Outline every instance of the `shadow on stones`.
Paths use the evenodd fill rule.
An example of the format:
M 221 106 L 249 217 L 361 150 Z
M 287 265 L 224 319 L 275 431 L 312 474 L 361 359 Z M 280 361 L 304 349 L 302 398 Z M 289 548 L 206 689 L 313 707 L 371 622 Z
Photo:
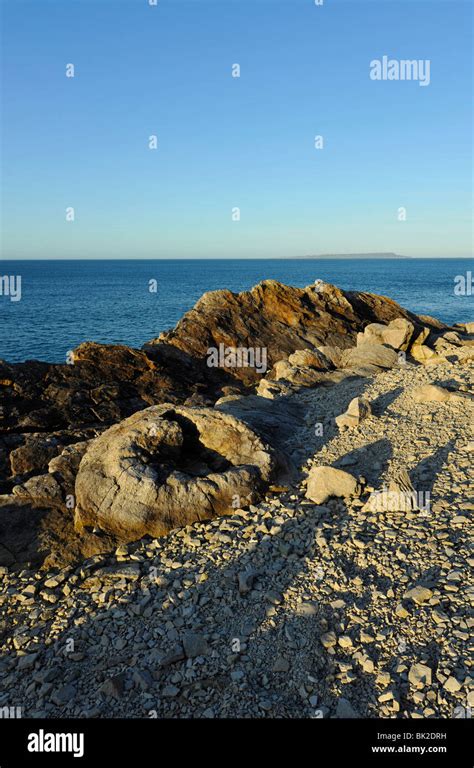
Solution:
M 363 475 L 370 485 L 377 486 L 378 479 L 388 468 L 393 453 L 390 441 L 386 437 L 349 452 L 333 463 L 335 467 L 349 472 L 355 475 Z
M 446 463 L 449 455 L 455 448 L 455 444 L 452 440 L 440 447 L 435 452 L 428 456 L 417 464 L 410 473 L 410 475 L 413 485 L 418 492 L 432 493 L 438 474 Z M 443 499 L 447 499 L 447 493 L 444 489 Z
M 373 414 L 378 417 L 382 416 L 385 412 L 395 401 L 404 390 L 404 387 L 398 387 L 388 392 L 383 393 L 376 398 L 371 402 L 372 410 Z
M 166 698 L 166 690 L 181 672 L 178 701 L 181 708 L 191 699 L 187 716 L 199 717 L 211 707 L 217 717 L 255 716 L 262 717 L 315 716 L 315 711 L 324 705 L 324 715 L 334 714 L 338 699 L 334 681 L 340 671 L 339 664 L 350 660 L 341 647 L 332 656 L 321 646 L 320 635 L 333 628 L 341 635 L 345 615 L 358 601 L 350 583 L 356 574 L 362 574 L 364 584 L 371 584 L 378 576 L 369 569 L 361 569 L 349 558 L 339 558 L 334 575 L 329 571 L 317 533 L 329 540 L 340 528 L 341 518 L 347 515 L 341 502 L 330 502 L 326 508 L 304 503 L 299 514 L 283 523 L 273 536 L 260 532 L 248 542 L 248 550 L 218 567 L 203 547 L 189 550 L 180 569 L 157 568 L 154 559 L 143 564 L 141 586 L 102 607 L 88 605 L 91 612 L 82 625 L 75 626 L 79 606 L 72 612 L 69 623 L 53 645 L 44 646 L 36 663 L 37 670 L 54 666 L 57 672 L 54 689 L 70 683 L 83 686 L 84 692 L 63 707 L 54 707 L 49 714 L 60 717 L 85 716 L 97 706 L 96 716 L 147 716 L 147 710 L 155 709 L 159 717 L 173 717 L 173 699 Z M 354 661 L 356 680 L 344 686 L 347 697 L 361 716 L 370 716 L 377 702 L 373 676 L 359 673 Z M 206 634 L 211 649 L 204 662 L 190 667 L 182 651 L 182 637 L 189 631 Z M 124 612 L 123 634 L 131 633 L 128 644 L 117 652 L 113 647 L 118 635 L 107 638 L 109 622 L 119 609 Z M 155 600 L 149 617 L 136 609 L 148 590 L 153 596 L 159 576 L 169 579 L 164 595 Z M 107 705 L 98 690 L 105 680 L 122 675 L 123 689 L 116 699 L 107 697 Z M 295 610 L 285 614 L 283 593 L 296 588 L 303 598 Z M 204 584 L 195 582 L 193 560 L 208 559 L 204 569 L 208 578 Z M 151 698 L 144 701 L 135 674 L 140 671 L 149 677 Z M 239 593 L 238 574 L 251 571 L 254 581 L 248 594 Z M 85 654 L 86 664 L 69 659 L 64 647 L 73 638 L 76 653 Z M 45 607 L 42 618 L 47 627 L 52 622 L 58 609 Z M 161 610 L 163 619 L 157 623 L 158 632 L 151 630 L 149 619 Z M 278 657 L 288 660 L 289 671 L 273 670 Z M 13 682 L 8 701 L 10 707 L 21 694 Z M 176 647 L 175 662 L 165 666 L 161 660 Z M 87 562 L 75 572 L 88 576 Z M 316 572 L 308 567 L 309 562 L 321 565 Z M 35 652 L 34 642 L 21 649 Z M 274 527 L 277 510 L 267 524 Z M 309 703 L 309 696 L 318 696 L 317 703 Z M 235 640 L 240 641 L 240 651 L 235 652 Z M 40 695 L 36 709 L 45 705 Z M 82 594 L 84 611 L 88 601 Z M 42 687 L 36 684 L 35 696 Z

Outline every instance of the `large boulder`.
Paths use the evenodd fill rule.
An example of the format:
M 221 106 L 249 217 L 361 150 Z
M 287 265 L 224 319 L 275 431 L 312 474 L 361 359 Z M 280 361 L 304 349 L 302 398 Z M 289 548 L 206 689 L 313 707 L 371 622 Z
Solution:
M 76 481 L 75 525 L 78 531 L 87 526 L 95 526 L 126 541 L 136 540 L 146 534 L 156 537 L 166 534 L 171 529 L 231 512 L 233 507 L 258 500 L 260 494 L 271 480 L 277 465 L 275 453 L 251 428 L 230 414 L 207 408 L 174 407 L 169 404 L 146 409 L 113 426 L 93 441 L 82 459 Z

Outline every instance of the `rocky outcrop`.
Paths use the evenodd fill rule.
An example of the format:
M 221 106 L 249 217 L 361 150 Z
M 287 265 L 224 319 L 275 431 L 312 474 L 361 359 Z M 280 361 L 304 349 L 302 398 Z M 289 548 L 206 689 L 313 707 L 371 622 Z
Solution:
M 268 279 L 248 291 L 237 294 L 227 291 L 217 291 L 205 294 L 190 311 L 186 313 L 173 330 L 162 334 L 144 346 L 147 351 L 164 343 L 177 348 L 194 358 L 205 359 L 209 350 L 222 344 L 227 347 L 266 348 L 269 368 L 296 351 L 325 345 L 346 348 L 355 344 L 357 333 L 370 323 L 387 323 L 398 318 L 405 319 L 420 331 L 422 324 L 416 316 L 402 308 L 390 299 L 365 293 L 346 292 L 328 284 L 317 290 L 317 286 L 302 288 L 289 287 Z M 260 377 L 255 368 L 236 368 L 231 374 L 247 384 L 257 382 Z
M 145 352 L 118 345 L 105 345 L 88 342 L 81 345 L 72 353 L 69 364 L 50 364 L 33 361 L 10 365 L 0 360 L 0 387 L 2 407 L 0 414 L 0 428 L 4 434 L 23 432 L 51 432 L 61 429 L 75 429 L 109 425 L 157 402 L 183 402 L 190 397 L 200 395 L 203 401 L 212 402 L 230 378 L 221 371 L 210 371 L 204 364 L 174 350 L 171 359 L 164 349 L 157 350 L 152 359 Z
M 76 529 L 81 530 L 87 526 L 96 527 L 130 542 L 145 535 L 160 536 L 177 527 L 231 512 L 233 508 L 255 501 L 272 478 L 276 465 L 275 452 L 241 421 L 230 415 L 212 409 L 177 407 L 162 405 L 141 411 L 109 429 L 92 443 L 82 459 L 76 481 L 76 500 L 75 521 Z

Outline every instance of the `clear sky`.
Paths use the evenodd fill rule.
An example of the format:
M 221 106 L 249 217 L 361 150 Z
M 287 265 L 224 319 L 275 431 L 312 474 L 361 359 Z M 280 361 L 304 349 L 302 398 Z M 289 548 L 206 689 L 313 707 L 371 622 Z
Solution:
M 472 3 L 453 0 L 347 0 L 327 0 L 319 7 L 311 0 L 157 0 L 156 7 L 142 0 L 1 0 L 3 53 L 2 154 L 3 258 L 109 258 L 286 257 L 322 253 L 393 251 L 412 256 L 470 256 L 472 246 L 472 74 Z M 419 81 L 371 80 L 370 62 L 385 55 L 393 59 L 430 60 L 430 85 L 422 86 Z M 158 149 L 148 149 L 149 135 L 158 136 Z M 66 78 L 66 64 L 75 66 L 75 78 Z M 315 135 L 323 135 L 323 149 L 314 148 Z M 68 207 L 74 207 L 75 221 L 65 221 Z M 232 77 L 232 64 L 240 64 L 240 78 Z M 240 221 L 231 220 L 234 207 L 240 208 Z

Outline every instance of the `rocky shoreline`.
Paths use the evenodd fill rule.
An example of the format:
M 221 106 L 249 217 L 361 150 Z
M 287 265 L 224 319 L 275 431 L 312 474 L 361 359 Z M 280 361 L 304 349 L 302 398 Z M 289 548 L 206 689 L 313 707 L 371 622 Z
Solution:
M 474 324 L 449 327 L 432 318 L 413 315 L 388 298 L 349 292 L 324 284 L 298 289 L 267 281 L 240 295 L 222 291 L 206 294 L 175 328 L 137 349 L 86 343 L 74 351 L 69 365 L 0 362 L 1 409 L 0 468 L 1 677 L 0 707 L 22 708 L 22 717 L 469 717 L 474 700 L 468 646 L 472 621 L 473 588 L 470 584 L 469 518 L 472 507 Z M 218 348 L 264 349 L 268 367 L 209 367 L 206 356 Z

